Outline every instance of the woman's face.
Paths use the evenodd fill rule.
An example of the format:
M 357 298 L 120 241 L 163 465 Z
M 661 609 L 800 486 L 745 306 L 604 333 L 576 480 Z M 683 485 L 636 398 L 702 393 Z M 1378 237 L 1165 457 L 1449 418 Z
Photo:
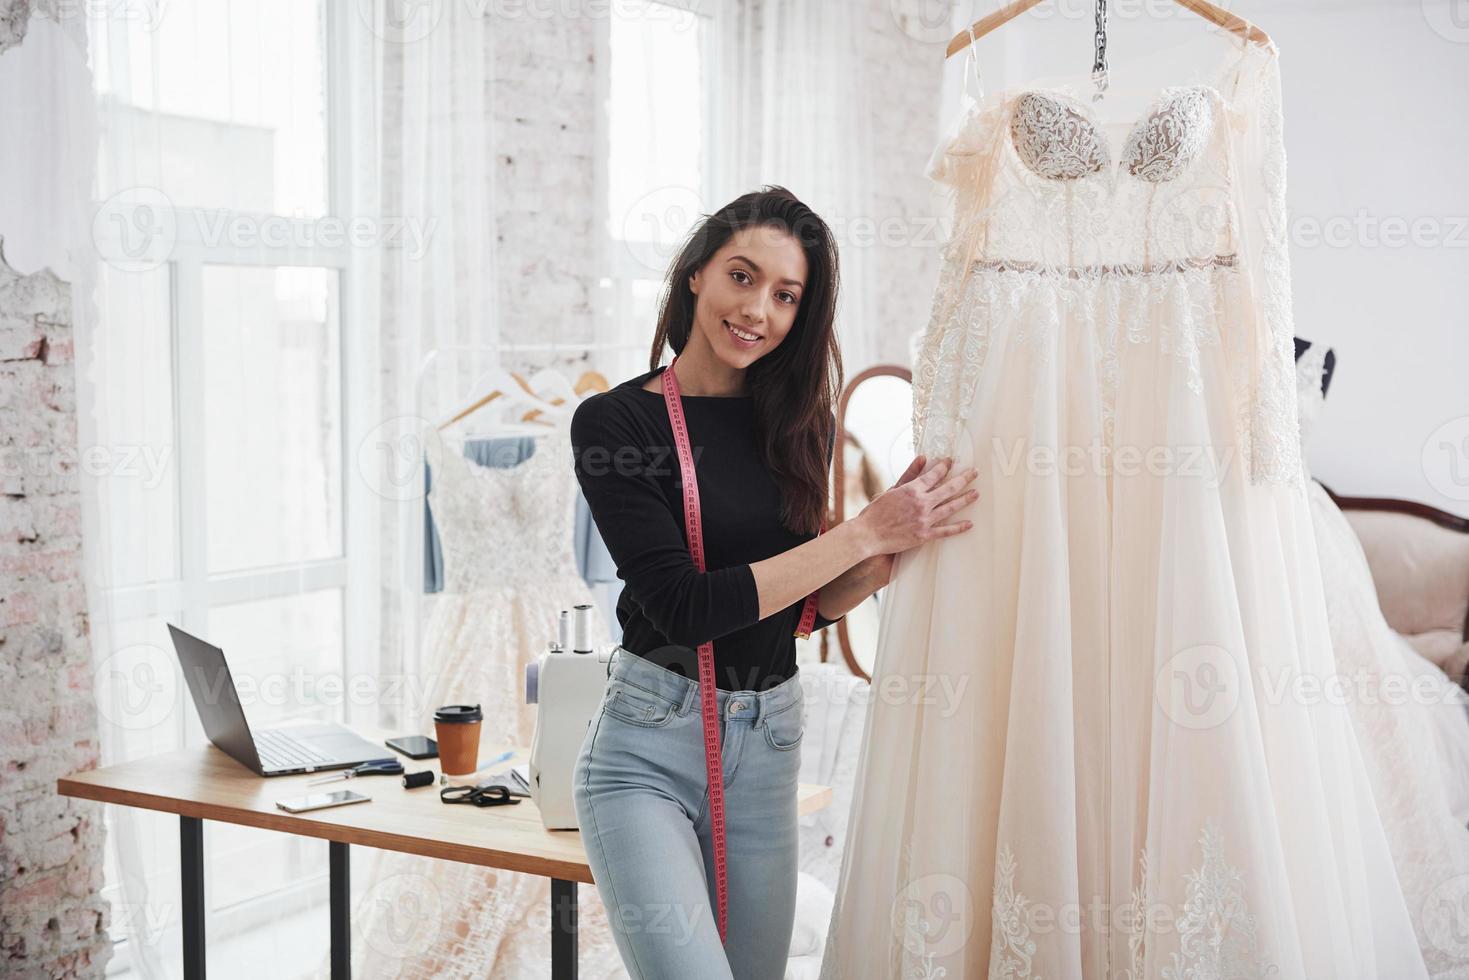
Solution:
M 696 296 L 694 331 L 702 336 L 722 362 L 735 369 L 745 368 L 780 345 L 793 325 L 806 282 L 807 264 L 803 249 L 787 231 L 768 226 L 741 228 L 690 279 L 690 288 Z

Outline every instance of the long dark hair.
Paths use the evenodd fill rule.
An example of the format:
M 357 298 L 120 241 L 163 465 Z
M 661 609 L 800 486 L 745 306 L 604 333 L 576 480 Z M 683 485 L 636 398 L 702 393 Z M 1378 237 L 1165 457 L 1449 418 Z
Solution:
M 681 354 L 693 330 L 696 300 L 688 281 L 737 232 L 748 227 L 772 227 L 790 234 L 804 250 L 808 273 L 792 329 L 776 349 L 755 361 L 746 372 L 747 389 L 753 398 L 759 450 L 781 493 L 780 521 L 793 532 L 816 534 L 826 512 L 829 477 L 828 452 L 835 437 L 833 407 L 843 382 L 840 354 L 833 327 L 839 286 L 838 251 L 827 224 L 785 187 L 770 185 L 738 197 L 694 226 L 667 274 L 650 359 L 650 371 L 660 366 L 665 343 Z

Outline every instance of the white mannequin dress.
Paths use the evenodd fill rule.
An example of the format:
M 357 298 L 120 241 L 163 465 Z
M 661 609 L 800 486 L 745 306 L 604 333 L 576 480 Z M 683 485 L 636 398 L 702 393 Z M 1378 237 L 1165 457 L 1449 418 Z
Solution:
M 1166 87 L 1116 124 L 1089 105 L 1081 86 L 995 91 L 975 104 L 935 155 L 928 174 L 954 189 L 955 223 L 914 375 L 916 451 L 980 468 L 972 531 L 899 554 L 887 589 L 861 761 L 822 976 L 1169 980 L 1426 978 L 1427 973 L 1347 708 L 1310 699 L 1309 682 L 1335 667 L 1299 444 L 1284 211 L 1285 175 L 1277 49 L 1233 40 L 1225 68 L 1195 84 Z
M 434 455 L 431 504 L 444 551 L 444 592 L 437 597 L 426 628 L 419 729 L 431 734 L 433 709 L 447 703 L 481 704 L 489 740 L 528 749 L 534 729 L 534 707 L 524 704 L 524 670 L 556 636 L 559 610 L 595 600 L 575 567 L 574 538 L 576 487 L 568 433 L 559 428 L 541 438 L 532 456 L 512 467 L 480 466 L 449 445 Z M 369 851 L 362 896 L 354 910 L 354 978 L 515 978 L 550 975 L 550 886 L 547 878 L 391 852 Z M 626 976 L 595 888 L 579 888 L 579 976 L 598 979 Z M 607 643 L 607 625 L 594 607 L 593 637 L 597 644 Z M 496 809 L 475 811 L 488 822 L 495 820 Z

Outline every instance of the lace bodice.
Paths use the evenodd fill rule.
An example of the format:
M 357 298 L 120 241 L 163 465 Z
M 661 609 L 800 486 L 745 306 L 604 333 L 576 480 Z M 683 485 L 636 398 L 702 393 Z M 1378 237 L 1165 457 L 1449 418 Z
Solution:
M 1012 315 L 1026 307 L 1065 321 L 1121 308 L 1098 294 L 1127 285 L 1154 303 L 1178 308 L 1167 333 L 1142 338 L 1125 318 L 1099 326 L 1103 338 L 1157 341 L 1187 362 L 1191 388 L 1197 389 L 1199 347 L 1223 339 L 1234 395 L 1240 441 L 1255 481 L 1295 482 L 1300 476 L 1289 265 L 1285 233 L 1285 170 L 1276 46 L 1239 42 L 1218 72 L 1196 83 L 1161 87 L 1134 120 L 1107 121 L 1068 87 L 1003 89 L 972 103 L 930 161 L 927 175 L 951 189 L 955 211 L 930 324 L 914 362 L 914 426 L 919 445 L 928 422 L 937 421 L 927 453 L 948 454 L 981 369 L 989 340 L 972 320 L 980 304 L 1007 304 Z M 1106 343 L 1095 352 L 1104 363 L 1116 355 Z M 1108 133 L 1120 131 L 1121 145 L 1115 147 Z
M 540 438 L 532 455 L 513 467 L 482 466 L 462 456 L 461 446 L 445 444 L 432 460 L 433 477 L 429 500 L 443 545 L 445 593 L 462 593 L 491 588 L 525 589 L 553 580 L 562 582 L 578 578 L 574 549 L 574 525 L 577 488 L 572 463 L 570 437 L 564 428 L 557 428 Z
M 1033 91 L 1018 96 L 1010 125 L 1010 138 L 1024 166 L 1045 179 L 1073 180 L 1096 174 L 1109 174 L 1113 168 L 1112 155 L 1102 127 L 1086 106 L 1052 93 Z M 1127 136 L 1120 161 L 1130 175 L 1157 184 L 1175 179 L 1203 152 L 1212 130 L 1213 93 L 1200 88 L 1179 87 L 1165 89 Z

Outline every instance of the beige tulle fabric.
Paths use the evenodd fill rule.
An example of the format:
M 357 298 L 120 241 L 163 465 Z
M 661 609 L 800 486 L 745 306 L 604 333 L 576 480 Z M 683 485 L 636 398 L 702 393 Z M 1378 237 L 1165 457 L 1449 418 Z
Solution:
M 1312 680 L 1331 677 L 1334 660 L 1299 443 L 1284 216 L 1285 172 L 1277 48 L 1233 42 L 1224 66 L 1197 83 L 1161 89 L 1140 114 L 1116 124 L 1076 86 L 995 91 L 973 105 L 935 155 L 929 175 L 954 189 L 954 230 L 914 372 L 917 451 L 979 467 L 973 531 L 900 554 L 885 596 L 873 687 L 823 976 L 1157 980 L 1422 977 L 1427 975 L 1348 708 L 1312 693 Z
M 1459 919 L 1469 895 L 1469 752 L 1469 695 L 1441 669 L 1418 653 L 1384 618 L 1366 555 L 1349 521 L 1321 484 L 1311 479 L 1308 488 L 1336 665 L 1399 876 L 1430 975 L 1436 980 L 1469 980 L 1469 941 Z M 1303 447 L 1325 402 L 1322 386 L 1325 345 L 1312 345 L 1297 361 Z

